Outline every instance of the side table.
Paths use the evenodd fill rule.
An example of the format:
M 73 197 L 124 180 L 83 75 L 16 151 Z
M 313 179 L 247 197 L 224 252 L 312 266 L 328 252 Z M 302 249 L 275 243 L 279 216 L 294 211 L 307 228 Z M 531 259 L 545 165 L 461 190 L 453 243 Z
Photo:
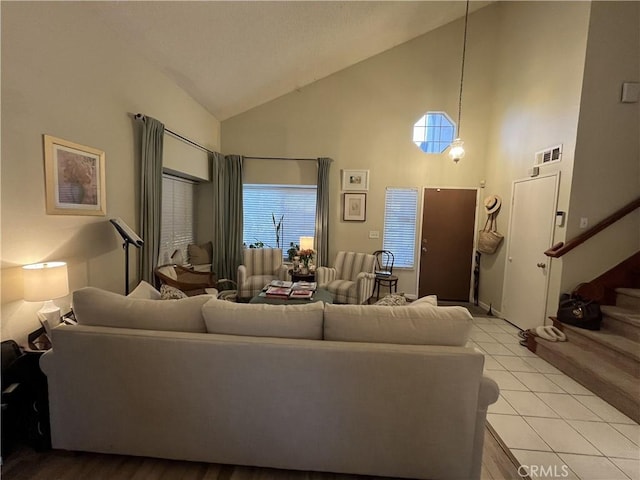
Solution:
M 47 378 L 40 368 L 39 363 L 41 356 L 50 348 L 43 327 L 29 335 L 29 347 L 18 349 L 17 343 L 13 353 L 5 358 L 3 350 L 3 363 L 2 367 L 3 383 L 3 409 L 2 414 L 3 428 L 3 455 L 9 453 L 11 444 L 22 443 L 28 445 L 38 451 L 51 448 Z M 8 442 L 5 449 L 4 441 Z
M 292 270 L 289 271 L 292 281 L 294 282 L 303 281 L 310 282 L 314 282 L 315 280 L 315 273 L 310 273 L 304 274 L 300 272 L 295 272 Z

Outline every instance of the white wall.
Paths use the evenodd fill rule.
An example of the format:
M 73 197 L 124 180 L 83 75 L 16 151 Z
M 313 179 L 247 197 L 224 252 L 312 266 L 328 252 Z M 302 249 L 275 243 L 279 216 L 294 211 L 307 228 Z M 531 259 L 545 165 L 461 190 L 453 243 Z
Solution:
M 529 177 L 536 152 L 548 147 L 563 144 L 562 162 L 541 167 L 540 174 L 560 172 L 558 210 L 568 210 L 586 45 L 589 14 L 589 2 L 501 2 L 498 38 L 499 48 L 496 52 L 498 68 L 493 93 L 494 107 L 486 166 L 487 193 L 499 194 L 505 200 L 498 218 L 499 230 L 505 233 L 505 241 L 494 256 L 483 255 L 481 265 L 481 301 L 486 304 L 492 303 L 499 311 L 502 307 L 505 259 L 509 238 L 510 201 L 512 185 L 515 180 Z M 551 265 L 548 307 L 555 312 L 562 269 L 555 261 Z M 555 229 L 554 243 L 565 240 L 566 227 Z
M 134 138 L 134 123 L 128 113 L 143 113 L 159 119 L 169 128 L 188 136 L 212 150 L 219 149 L 219 122 L 162 73 L 134 53 L 95 16 L 90 2 L 19 2 L 2 2 L 2 162 L 1 169 L 2 337 L 24 341 L 26 334 L 39 326 L 35 313 L 42 304 L 23 302 L 21 265 L 50 260 L 68 261 L 71 291 L 87 285 L 95 286 L 118 292 L 124 292 L 124 254 L 119 238 L 107 220 L 117 215 L 138 231 L 137 193 L 139 180 L 137 174 L 138 145 Z M 44 133 L 106 151 L 107 217 L 45 215 L 43 140 Z M 131 247 L 131 284 L 136 282 L 137 251 Z M 70 301 L 66 298 L 56 301 L 65 309 Z
M 470 15 L 462 113 L 462 133 L 468 155 L 458 164 L 452 163 L 445 155 L 425 155 L 411 141 L 411 126 L 426 110 L 443 110 L 456 119 L 460 68 L 462 20 L 452 23 L 246 113 L 222 122 L 223 151 L 251 155 L 328 156 L 334 159 L 331 178 L 330 257 L 342 249 L 372 251 L 381 247 L 382 240 L 369 240 L 368 231 L 383 229 L 384 192 L 385 186 L 416 186 L 479 187 L 482 180 L 486 180 L 486 188 L 480 191 L 480 200 L 491 194 L 500 194 L 504 201 L 499 220 L 500 231 L 508 235 L 509 203 L 512 181 L 528 176 L 536 151 L 560 143 L 565 146 L 563 162 L 555 167 L 562 171 L 560 209 L 568 208 L 589 16 L 589 2 L 499 2 Z M 341 222 L 340 169 L 367 169 L 371 170 L 371 185 L 367 198 L 367 221 L 362 224 Z M 495 256 L 483 255 L 482 262 L 480 301 L 499 309 L 502 299 L 505 243 Z M 400 291 L 417 293 L 416 271 L 400 272 Z M 559 289 L 561 269 L 556 269 L 552 285 Z M 556 241 L 564 240 L 564 228 L 556 232 Z M 478 221 L 485 222 L 484 212 L 480 212 Z
M 382 248 L 382 239 L 368 239 L 369 230 L 383 231 L 385 187 L 463 186 L 476 187 L 483 178 L 488 116 L 491 110 L 489 91 L 493 78 L 494 21 L 495 13 L 484 8 L 470 17 L 465 82 L 462 132 L 467 146 L 467 156 L 457 165 L 445 155 L 426 155 L 412 143 L 412 125 L 428 110 L 445 111 L 457 118 L 463 21 L 457 21 L 245 113 L 222 122 L 223 152 L 255 156 L 332 157 L 330 196 L 330 236 L 329 255 L 332 260 L 338 250 L 373 251 Z M 367 194 L 367 219 L 364 223 L 342 222 L 341 169 L 370 169 L 370 188 Z M 398 271 L 400 279 L 399 290 L 416 294 L 416 271 Z M 252 175 L 248 165 L 246 175 Z
M 583 233 L 579 226 L 580 217 L 587 217 L 591 227 L 640 195 L 640 103 L 621 103 L 620 98 L 623 81 L 640 81 L 640 2 L 593 2 L 591 12 L 582 95 L 568 223 L 568 239 Z M 640 246 L 640 210 L 631 214 L 562 257 L 563 268 L 562 289 L 566 291 L 573 289 L 577 284 L 594 278 L 639 250 Z

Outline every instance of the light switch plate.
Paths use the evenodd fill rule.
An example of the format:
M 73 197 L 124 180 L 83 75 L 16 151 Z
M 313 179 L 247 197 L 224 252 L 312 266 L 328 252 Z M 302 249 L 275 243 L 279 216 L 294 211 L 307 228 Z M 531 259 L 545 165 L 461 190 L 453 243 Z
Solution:
M 372 239 L 378 239 L 379 237 L 379 231 L 369 231 L 369 238 Z
M 640 93 L 640 83 L 636 82 L 623 82 L 621 100 L 624 103 L 635 103 L 639 101 Z

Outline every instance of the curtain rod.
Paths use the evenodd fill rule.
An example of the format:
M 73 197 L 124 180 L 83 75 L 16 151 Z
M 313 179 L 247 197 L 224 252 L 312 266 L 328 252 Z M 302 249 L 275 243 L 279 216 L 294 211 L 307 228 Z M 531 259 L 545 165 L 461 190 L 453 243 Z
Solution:
M 203 146 L 165 127 L 164 132 L 194 147 L 202 150 L 206 152 L 211 154 L 215 153 Z M 272 160 L 285 160 L 308 161 L 317 161 L 317 158 L 304 158 L 282 157 L 268 157 L 248 156 L 244 156 L 244 158 L 249 159 Z M 139 120 L 144 119 L 145 115 L 140 113 L 138 113 L 133 115 L 134 119 Z
M 165 127 L 164 132 L 194 147 L 204 151 L 211 154 L 216 153 L 199 144 Z M 134 115 L 134 119 L 139 120 L 144 119 L 145 115 L 139 113 Z
M 315 158 L 305 158 L 283 157 L 270 157 L 250 156 L 244 156 L 245 159 L 250 159 L 271 160 L 285 160 L 306 161 L 316 161 L 319 159 Z

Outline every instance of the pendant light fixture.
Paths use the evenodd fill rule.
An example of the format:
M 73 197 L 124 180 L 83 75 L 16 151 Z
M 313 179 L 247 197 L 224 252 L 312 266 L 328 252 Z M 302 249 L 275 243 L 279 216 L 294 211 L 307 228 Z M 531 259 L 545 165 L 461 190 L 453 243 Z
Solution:
M 451 143 L 448 155 L 456 164 L 466 154 L 463 146 L 463 142 L 460 137 L 461 127 L 461 118 L 462 100 L 466 49 L 467 31 L 469 8 L 469 0 L 466 0 L 466 6 L 464 26 L 463 45 L 461 67 L 461 75 L 459 95 L 457 130 L 457 138 Z

